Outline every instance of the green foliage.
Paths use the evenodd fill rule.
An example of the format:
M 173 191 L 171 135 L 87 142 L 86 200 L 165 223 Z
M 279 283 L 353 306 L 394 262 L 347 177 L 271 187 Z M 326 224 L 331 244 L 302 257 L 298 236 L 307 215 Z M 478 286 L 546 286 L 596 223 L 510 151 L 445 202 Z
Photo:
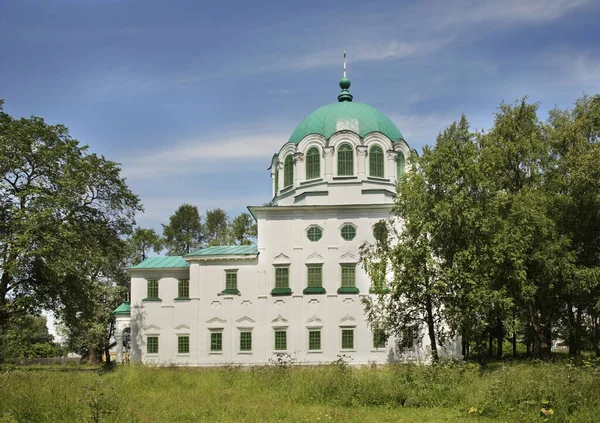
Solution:
M 218 209 L 206 210 L 205 224 L 203 230 L 204 239 L 207 246 L 228 245 L 230 237 L 229 228 L 229 220 L 225 211 L 220 208 L 216 208 Z
M 573 110 L 552 110 L 546 124 L 537 118 L 537 105 L 526 100 L 500 106 L 491 130 L 485 133 L 472 133 L 464 116 L 439 134 L 435 147 L 425 147 L 421 157 L 413 155 L 408 163 L 411 169 L 399 183 L 392 217 L 387 228 L 402 227 L 398 234 L 388 234 L 376 225 L 376 242 L 361 249 L 362 264 L 372 280 L 378 299 L 365 301 L 367 316 L 372 326 L 401 336 L 409 327 L 426 328 L 433 345 L 444 337 L 439 322 L 445 320 L 451 333 L 459 333 L 467 343 L 474 341 L 476 353 L 485 365 L 487 353 L 485 344 L 490 337 L 500 340 L 510 332 L 530 346 L 531 354 L 549 359 L 553 340 L 560 336 L 567 340 L 572 355 L 579 354 L 584 347 L 594 348 L 600 356 L 600 165 L 600 95 L 578 99 Z
M 35 313 L 43 308 L 60 313 L 64 310 L 78 311 L 81 305 L 93 302 L 93 285 L 100 279 L 104 279 L 120 265 L 123 249 L 121 237 L 131 231 L 136 213 L 142 209 L 138 197 L 131 193 L 120 173 L 119 165 L 87 151 L 87 147 L 70 137 L 67 128 L 61 125 L 48 125 L 39 117 L 15 119 L 3 112 L 0 106 L 0 330 L 6 331 L 10 317 L 27 313 Z
M 8 327 L 3 336 L 3 341 L 0 345 L 3 349 L 2 356 L 9 358 L 35 358 L 54 357 L 58 355 L 60 351 L 53 342 L 53 336 L 48 332 L 46 316 L 23 315 L 25 316 L 13 316 L 9 322 Z
M 197 207 L 189 204 L 182 204 L 169 219 L 169 225 L 163 225 L 164 246 L 165 244 L 169 255 L 184 255 L 198 248 L 202 245 L 202 230 L 200 214 Z
M 314 367 L 258 366 L 245 371 L 237 367 L 213 369 L 190 369 L 123 366 L 100 375 L 87 371 L 26 370 L 14 367 L 0 374 L 0 415 L 18 421 L 81 421 L 82 417 L 90 421 L 249 421 L 342 421 L 346 422 L 381 421 L 429 422 L 470 420 L 492 422 L 499 421 L 539 422 L 541 409 L 553 410 L 553 419 L 560 421 L 596 421 L 600 392 L 599 375 L 593 366 L 579 367 L 569 363 L 554 363 L 536 362 L 494 366 L 482 373 L 477 365 L 463 364 L 424 366 L 401 364 L 372 368 L 352 368 L 340 360 L 333 364 Z
M 237 216 L 233 219 L 230 226 L 231 236 L 234 242 L 238 245 L 251 245 L 255 241 L 257 234 L 257 227 L 256 223 L 250 214 L 245 212 Z
M 148 253 L 151 249 L 156 253 L 160 253 L 163 247 L 163 239 L 152 229 L 144 229 L 137 226 L 132 235 L 127 240 L 128 253 L 129 255 L 128 261 L 131 266 L 139 263 L 148 257 Z

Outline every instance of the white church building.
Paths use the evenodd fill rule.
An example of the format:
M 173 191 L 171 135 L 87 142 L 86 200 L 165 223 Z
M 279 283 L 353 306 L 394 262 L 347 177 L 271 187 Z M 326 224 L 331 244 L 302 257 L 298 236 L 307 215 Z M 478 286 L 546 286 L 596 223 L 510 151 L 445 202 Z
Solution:
M 398 360 L 427 360 L 429 356 L 428 337 L 419 337 L 410 348 L 400 349 L 391 338 L 370 329 L 365 319 L 362 300 L 372 294 L 371 282 L 359 262 L 359 247 L 366 242 L 374 242 L 373 227 L 379 221 L 388 217 L 392 208 L 397 180 L 402 177 L 410 150 L 401 132 L 391 120 L 370 105 L 354 102 L 349 90 L 351 81 L 344 76 L 339 83 L 341 90 L 337 102 L 320 107 L 302 121 L 272 159 L 270 168 L 273 197 L 269 205 L 247 207 L 258 223 L 257 245 L 248 246 L 224 246 L 203 248 L 181 257 L 152 257 L 128 269 L 131 276 L 131 300 L 113 311 L 116 318 L 117 362 L 122 360 L 124 332 L 129 330 L 131 338 L 131 360 L 148 364 L 198 366 L 233 364 L 266 364 L 285 353 L 296 363 L 314 364 L 332 362 L 342 355 L 353 364 L 382 363 Z

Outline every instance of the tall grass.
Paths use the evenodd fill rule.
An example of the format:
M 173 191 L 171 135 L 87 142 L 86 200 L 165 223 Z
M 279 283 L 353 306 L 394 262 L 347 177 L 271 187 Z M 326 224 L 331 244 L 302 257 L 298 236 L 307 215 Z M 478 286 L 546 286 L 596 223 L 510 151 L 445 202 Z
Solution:
M 105 372 L 60 372 L 47 370 L 29 371 L 19 369 L 0 372 L 0 422 L 88 421 L 92 422 L 241 421 L 292 421 L 296 422 L 335 421 L 352 422 L 373 421 L 434 422 L 470 420 L 475 421 L 537 422 L 541 421 L 588 422 L 600 421 L 600 368 L 562 363 L 535 362 L 512 364 L 499 364 L 481 374 L 478 366 L 467 364 L 424 366 L 401 364 L 375 368 L 352 368 L 340 361 L 331 365 L 314 367 L 267 366 L 248 368 L 232 366 L 216 369 L 163 368 L 124 366 Z M 541 415 L 542 410 L 552 410 L 550 418 Z

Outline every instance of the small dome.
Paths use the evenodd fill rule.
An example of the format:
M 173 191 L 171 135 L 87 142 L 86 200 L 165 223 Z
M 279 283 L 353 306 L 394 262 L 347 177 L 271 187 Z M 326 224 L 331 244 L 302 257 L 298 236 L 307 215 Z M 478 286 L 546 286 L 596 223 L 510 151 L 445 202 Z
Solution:
M 379 132 L 384 134 L 393 142 L 404 138 L 401 132 L 391 120 L 373 107 L 367 104 L 348 101 L 340 101 L 340 102 L 327 105 L 316 110 L 305 118 L 296 128 L 289 139 L 289 143 L 297 144 L 306 136 L 312 134 L 319 134 L 328 139 L 337 132 L 343 130 L 348 130 L 353 132 L 362 137 L 373 132 Z

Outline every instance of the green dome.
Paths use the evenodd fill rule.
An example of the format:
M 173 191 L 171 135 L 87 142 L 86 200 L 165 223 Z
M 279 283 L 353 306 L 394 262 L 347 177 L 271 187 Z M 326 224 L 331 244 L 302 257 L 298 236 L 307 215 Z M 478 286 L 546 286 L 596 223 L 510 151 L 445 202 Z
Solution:
M 328 139 L 334 134 L 341 130 L 348 130 L 353 132 L 362 137 L 373 132 L 379 132 L 384 134 L 393 142 L 399 139 L 404 139 L 403 135 L 393 122 L 387 117 L 371 106 L 366 104 L 349 101 L 340 101 L 340 102 L 327 105 L 316 110 L 307 117 L 296 127 L 289 140 L 290 143 L 297 144 L 306 136 L 312 134 L 319 134 Z

